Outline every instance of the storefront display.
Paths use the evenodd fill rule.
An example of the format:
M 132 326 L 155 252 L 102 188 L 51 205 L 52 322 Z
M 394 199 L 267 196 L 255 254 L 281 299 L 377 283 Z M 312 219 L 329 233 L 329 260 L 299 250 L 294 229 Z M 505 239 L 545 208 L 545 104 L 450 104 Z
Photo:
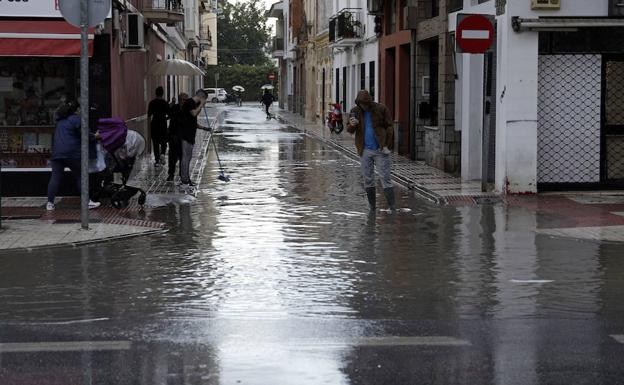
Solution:
M 4 57 L 0 62 L 0 161 L 3 168 L 48 168 L 56 109 L 65 100 L 75 99 L 78 91 L 78 64 L 76 58 L 16 58 Z

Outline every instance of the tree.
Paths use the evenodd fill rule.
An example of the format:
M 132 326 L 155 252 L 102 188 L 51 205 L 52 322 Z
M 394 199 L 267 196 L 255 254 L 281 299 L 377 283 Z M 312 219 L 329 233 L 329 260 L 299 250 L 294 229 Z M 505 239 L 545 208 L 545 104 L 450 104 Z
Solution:
M 223 5 L 223 18 L 219 20 L 218 33 L 218 59 L 219 65 L 231 65 L 235 64 L 250 65 L 269 65 L 271 61 L 268 55 L 267 49 L 271 36 L 263 3 L 259 0 L 237 1 L 233 4 L 225 1 Z
M 278 73 L 278 69 L 272 64 L 259 66 L 241 65 L 236 64 L 229 66 L 212 66 L 207 68 L 204 87 L 215 87 L 215 73 L 219 73 L 219 79 L 217 83 L 217 87 L 225 88 L 228 93 L 232 93 L 232 87 L 236 85 L 243 86 L 246 90 L 243 94 L 243 100 L 248 101 L 259 101 L 261 96 L 262 91 L 260 87 L 265 84 L 269 83 L 267 77 L 269 73 Z M 274 90 L 274 95 L 278 94 L 277 90 Z

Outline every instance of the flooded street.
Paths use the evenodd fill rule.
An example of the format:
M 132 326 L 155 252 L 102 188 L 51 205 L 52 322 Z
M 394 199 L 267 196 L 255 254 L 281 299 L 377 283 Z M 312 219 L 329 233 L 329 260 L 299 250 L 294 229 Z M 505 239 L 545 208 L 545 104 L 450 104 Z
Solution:
M 0 384 L 525 384 L 624 384 L 624 279 L 624 245 L 546 236 L 535 231 L 540 223 L 552 220 L 526 208 L 501 205 L 439 206 L 414 195 L 408 190 L 397 187 L 397 214 L 389 213 L 378 185 L 378 212 L 369 214 L 358 162 L 276 120 L 266 120 L 258 106 L 226 107 L 216 146 L 231 183 L 219 182 L 216 158 L 212 152 L 197 197 L 150 196 L 146 219 L 165 222 L 169 232 L 88 246 L 1 253 L 0 292 Z

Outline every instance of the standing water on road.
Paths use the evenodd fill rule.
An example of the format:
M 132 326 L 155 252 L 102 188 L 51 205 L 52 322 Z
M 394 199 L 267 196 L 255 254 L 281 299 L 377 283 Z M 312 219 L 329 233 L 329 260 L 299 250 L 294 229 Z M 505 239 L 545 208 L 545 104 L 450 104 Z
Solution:
M 624 247 L 620 244 L 579 241 L 536 234 L 535 228 L 544 218 L 528 209 L 499 205 L 440 207 L 399 188 L 397 195 L 398 212 L 369 214 L 357 161 L 277 120 L 266 120 L 261 109 L 246 107 L 224 108 L 223 133 L 217 135 L 217 149 L 232 182 L 217 181 L 217 161 L 212 153 L 196 200 L 147 208 L 147 219 L 165 222 L 170 230 L 163 234 L 89 246 L 2 254 L 0 322 L 0 384 L 36 383 L 155 384 L 567 384 L 621 383 L 624 373 L 620 358 L 624 354 L 623 289 Z

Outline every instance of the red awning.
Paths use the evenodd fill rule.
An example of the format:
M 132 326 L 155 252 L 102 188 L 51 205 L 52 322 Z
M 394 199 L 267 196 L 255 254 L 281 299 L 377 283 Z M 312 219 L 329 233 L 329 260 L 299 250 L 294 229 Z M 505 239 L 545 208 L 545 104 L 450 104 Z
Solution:
M 80 29 L 71 25 L 64 20 L 3 20 L 0 24 L 0 56 L 8 56 L 71 57 L 80 56 Z M 94 29 L 89 29 L 89 56 L 93 55 L 93 35 Z

